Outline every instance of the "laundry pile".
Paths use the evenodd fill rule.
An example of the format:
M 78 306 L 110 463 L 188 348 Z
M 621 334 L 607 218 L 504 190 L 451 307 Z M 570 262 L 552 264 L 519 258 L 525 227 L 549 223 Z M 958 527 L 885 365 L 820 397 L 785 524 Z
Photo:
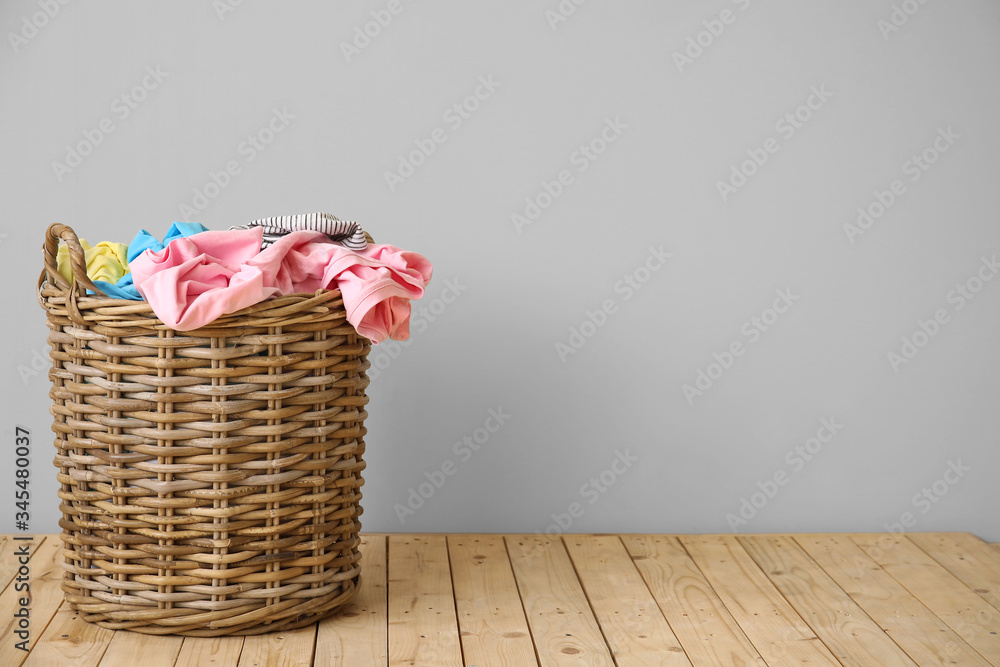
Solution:
M 405 340 L 409 337 L 410 301 L 421 297 L 432 275 L 432 265 L 424 256 L 389 245 L 369 243 L 359 223 L 341 220 L 329 214 L 319 213 L 261 219 L 223 231 L 212 231 L 197 223 L 173 223 L 161 241 L 142 229 L 129 245 L 104 241 L 93 246 L 82 240 L 88 276 L 107 297 L 147 301 L 159 319 L 172 328 L 184 331 L 200 328 L 221 316 L 252 305 L 273 296 L 336 289 L 341 291 L 348 320 L 360 334 L 377 343 L 386 339 Z M 61 246 L 57 256 L 57 268 L 64 278 L 73 281 L 67 247 Z

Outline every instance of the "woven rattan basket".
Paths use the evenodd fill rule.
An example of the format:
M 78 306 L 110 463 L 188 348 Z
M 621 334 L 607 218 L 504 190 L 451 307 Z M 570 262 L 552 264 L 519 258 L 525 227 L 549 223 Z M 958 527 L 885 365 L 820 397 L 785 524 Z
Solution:
M 108 628 L 155 634 L 202 636 L 259 633 L 297 628 L 314 622 L 351 598 L 360 583 L 359 529 L 369 342 L 348 323 L 339 291 L 277 297 L 219 319 L 200 329 L 180 333 L 162 324 L 146 302 L 106 298 L 87 277 L 83 249 L 71 228 L 56 223 L 47 230 L 38 294 L 47 315 L 52 365 L 50 376 L 65 562 L 64 599 L 87 620 Z M 68 247 L 75 285 L 58 274 L 56 260 L 60 238 Z

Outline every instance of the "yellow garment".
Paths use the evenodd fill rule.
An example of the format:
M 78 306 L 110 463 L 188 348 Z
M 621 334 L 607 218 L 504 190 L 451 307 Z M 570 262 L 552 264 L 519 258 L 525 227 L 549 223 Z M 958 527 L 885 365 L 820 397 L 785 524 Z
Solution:
M 129 272 L 127 255 L 129 246 L 121 243 L 101 242 L 92 247 L 84 240 L 80 238 L 80 243 L 85 252 L 85 258 L 88 278 L 92 280 L 99 280 L 114 284 Z M 72 267 L 69 256 L 69 251 L 67 245 L 61 245 L 58 250 L 57 257 L 57 268 L 60 274 L 72 283 Z

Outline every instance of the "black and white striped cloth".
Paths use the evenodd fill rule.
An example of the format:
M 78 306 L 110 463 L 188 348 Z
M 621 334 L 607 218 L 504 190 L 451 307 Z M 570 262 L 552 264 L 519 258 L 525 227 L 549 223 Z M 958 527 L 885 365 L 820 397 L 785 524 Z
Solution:
M 308 230 L 323 232 L 333 241 L 353 250 L 363 250 L 368 246 L 364 231 L 357 222 L 342 220 L 328 213 L 311 213 L 267 218 L 255 220 L 246 225 L 234 226 L 229 229 L 251 229 L 257 227 L 263 227 L 262 251 L 284 236 L 294 231 Z

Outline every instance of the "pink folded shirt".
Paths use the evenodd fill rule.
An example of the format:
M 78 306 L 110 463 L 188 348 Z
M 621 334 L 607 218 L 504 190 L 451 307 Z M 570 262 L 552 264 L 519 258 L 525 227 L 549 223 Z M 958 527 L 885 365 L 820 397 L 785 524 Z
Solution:
M 331 242 L 322 232 L 300 231 L 290 233 L 261 251 L 262 229 L 258 227 L 246 230 L 208 231 L 175 240 L 160 252 L 146 251 L 129 264 L 136 287 L 164 323 L 177 330 L 191 330 L 204 326 L 221 316 L 255 304 L 271 296 L 314 292 L 320 289 L 339 289 L 342 294 L 348 320 L 360 334 L 377 343 L 389 338 L 405 341 L 409 336 L 410 300 L 421 296 L 432 275 L 432 265 L 423 255 L 387 245 L 370 244 L 363 250 L 352 250 Z

